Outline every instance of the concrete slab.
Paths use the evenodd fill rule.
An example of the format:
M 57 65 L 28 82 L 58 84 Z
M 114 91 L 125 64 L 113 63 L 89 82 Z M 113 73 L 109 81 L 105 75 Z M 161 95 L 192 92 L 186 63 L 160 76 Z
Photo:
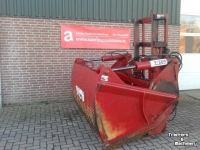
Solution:
M 200 89 L 195 89 L 197 90 L 185 90 L 179 92 L 195 98 L 200 100 Z

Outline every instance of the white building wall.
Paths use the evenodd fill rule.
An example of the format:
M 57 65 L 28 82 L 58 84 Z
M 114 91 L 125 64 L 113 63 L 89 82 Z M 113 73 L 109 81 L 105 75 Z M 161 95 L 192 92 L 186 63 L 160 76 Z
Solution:
M 200 54 L 198 53 L 182 53 L 183 59 L 183 67 L 180 72 L 179 75 L 179 89 L 181 90 L 185 90 L 200 89 Z M 190 15 L 200 16 L 199 5 L 200 7 L 200 0 L 181 0 L 181 14 Z M 198 35 L 190 35 L 187 33 L 188 34 L 184 36 L 200 36 L 199 32 Z M 183 32 L 182 34 L 184 34 Z M 193 34 L 195 34 L 194 32 Z
M 179 89 L 182 90 L 183 90 L 200 89 L 200 54 L 196 53 L 184 53 L 186 54 L 182 54 L 183 60 L 183 66 L 179 74 Z

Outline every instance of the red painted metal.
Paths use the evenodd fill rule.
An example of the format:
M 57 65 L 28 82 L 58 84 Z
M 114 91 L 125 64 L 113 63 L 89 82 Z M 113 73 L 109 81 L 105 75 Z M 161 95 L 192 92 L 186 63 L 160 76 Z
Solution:
M 142 24 L 151 22 L 151 17 L 146 17 L 148 18 L 144 18 L 140 19 L 140 23 L 142 23 Z
M 131 53 L 115 54 L 109 53 L 110 55 L 103 56 L 99 59 L 94 59 L 93 61 L 101 60 L 102 61 L 111 61 L 116 60 L 116 62 L 110 66 L 99 65 L 96 69 L 89 67 L 91 62 L 85 60 L 81 58 L 77 58 L 74 63 L 72 71 L 72 82 L 71 84 L 76 103 L 85 115 L 88 121 L 101 138 L 105 146 L 110 147 L 118 146 L 131 139 L 139 138 L 145 135 L 151 135 L 160 133 L 165 129 L 168 118 L 179 100 L 178 76 L 180 59 L 167 54 L 163 53 L 167 45 L 166 43 L 165 47 L 154 47 L 153 55 L 146 57 L 136 52 L 136 57 L 132 58 Z M 152 14 L 151 19 L 157 20 L 162 19 L 166 19 L 166 15 L 158 15 Z M 138 37 L 135 41 L 136 47 L 138 48 Z M 145 70 L 150 74 L 146 77 L 144 76 Z M 148 21 L 147 19 L 143 19 L 142 22 Z M 145 54 L 144 48 L 142 54 Z M 164 42 L 168 42 L 166 38 Z M 138 35 L 137 30 L 135 35 Z M 145 43 L 144 38 L 142 43 Z
M 127 139 L 148 134 L 156 134 L 161 132 L 165 126 L 168 118 L 174 107 L 174 103 L 178 101 L 178 83 L 177 79 L 178 75 L 178 66 L 176 58 L 172 59 L 169 59 L 167 67 L 162 65 L 163 69 L 159 67 L 159 70 L 155 78 L 151 80 L 143 80 L 131 77 L 125 74 L 121 71 L 116 73 L 112 71 L 112 68 L 103 66 L 99 73 L 88 67 L 84 62 L 84 60 L 79 58 L 75 61 L 72 72 L 72 87 L 75 98 L 78 105 L 85 115 L 92 126 L 97 132 L 106 146 L 112 146 Z M 77 85 L 84 93 L 84 101 L 77 95 Z M 149 68 L 149 60 L 144 62 L 137 62 L 141 64 L 144 63 L 145 69 Z M 102 78 L 103 76 L 107 77 L 107 80 Z M 169 74 L 166 72 L 172 72 Z M 165 87 L 169 82 L 169 85 Z
M 108 55 L 100 57 L 102 58 L 102 61 L 107 61 L 116 60 L 120 60 L 125 58 L 123 57 L 127 57 L 125 56 L 129 54 L 127 53 L 123 53 L 125 54 L 117 55 Z
M 142 61 L 140 62 L 136 61 L 132 64 L 136 66 L 137 70 L 143 70 L 147 69 L 154 68 L 153 66 L 152 68 L 151 61 Z M 168 58 L 167 58 L 163 59 L 166 60 L 167 64 L 168 63 L 172 60 Z M 158 60 L 163 60 L 161 59 L 160 59 Z
M 149 42 L 140 42 L 139 45 L 140 46 L 143 48 L 147 47 L 151 47 L 151 43 Z

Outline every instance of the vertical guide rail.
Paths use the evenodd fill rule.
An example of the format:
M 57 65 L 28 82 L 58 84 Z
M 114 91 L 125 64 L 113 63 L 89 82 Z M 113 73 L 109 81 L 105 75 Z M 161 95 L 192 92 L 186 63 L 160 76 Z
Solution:
M 145 23 L 142 23 L 142 41 L 144 44 L 145 40 Z M 145 47 L 143 45 L 142 50 L 142 55 L 145 55 Z
M 158 39 L 158 20 L 155 20 L 154 18 L 155 14 L 152 14 L 151 17 L 151 24 L 152 22 L 151 27 L 152 27 L 151 32 L 152 32 L 151 35 L 152 40 L 151 41 L 151 55 L 155 55 L 158 54 L 157 50 L 158 52 L 158 48 L 154 46 L 154 42 L 156 41 L 157 43 Z
M 138 19 L 134 19 L 134 57 L 140 56 L 139 55 L 139 45 L 140 47 L 139 43 L 140 45 L 139 40 L 139 20 Z
M 168 14 L 165 14 L 164 27 L 164 42 L 166 42 L 166 47 L 168 47 Z

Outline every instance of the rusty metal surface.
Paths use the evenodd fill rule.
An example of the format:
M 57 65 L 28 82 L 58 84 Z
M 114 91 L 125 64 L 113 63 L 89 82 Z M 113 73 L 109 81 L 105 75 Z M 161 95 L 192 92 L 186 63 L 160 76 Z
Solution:
M 149 132 L 158 128 L 159 124 L 167 118 L 169 114 L 167 112 L 162 115 L 159 113 L 164 112 L 168 109 L 169 113 L 173 108 L 172 104 L 177 100 L 177 95 L 162 93 L 146 89 L 117 83 L 119 79 L 112 71 L 107 68 L 103 68 L 109 71 L 109 78 L 113 77 L 112 78 L 113 82 L 104 82 L 98 83 L 97 89 L 99 89 L 96 96 L 96 106 L 98 114 L 97 116 L 101 116 L 102 121 L 99 121 L 98 125 L 100 124 L 102 130 L 99 131 L 103 132 L 102 138 L 110 143 L 114 143 L 125 137 L 130 134 L 134 134 L 134 136 L 142 134 L 144 132 Z M 165 122 L 162 127 L 160 128 L 164 128 Z M 153 107 L 155 109 L 149 109 Z M 156 123 L 153 125 L 151 124 Z M 168 106 L 171 105 L 171 107 Z
M 89 121 L 93 126 L 95 126 L 94 109 L 95 92 L 96 88 L 97 81 L 98 75 L 89 68 L 82 63 L 82 64 L 79 62 L 84 62 L 84 60 L 82 59 L 77 59 L 76 62 L 73 67 L 72 74 L 72 81 L 71 86 L 72 84 L 72 89 L 76 102 L 81 109 L 84 113 Z M 87 91 L 88 92 L 84 92 L 84 102 L 79 96 L 78 97 L 76 85 L 77 86 L 83 91 Z M 79 63 L 80 63 L 80 64 L 76 64 Z
M 173 59 L 165 68 L 165 69 L 162 70 L 156 78 L 151 81 L 150 85 L 150 89 L 151 89 L 155 90 L 169 93 L 173 93 L 179 95 L 178 78 L 178 70 L 177 59 Z

